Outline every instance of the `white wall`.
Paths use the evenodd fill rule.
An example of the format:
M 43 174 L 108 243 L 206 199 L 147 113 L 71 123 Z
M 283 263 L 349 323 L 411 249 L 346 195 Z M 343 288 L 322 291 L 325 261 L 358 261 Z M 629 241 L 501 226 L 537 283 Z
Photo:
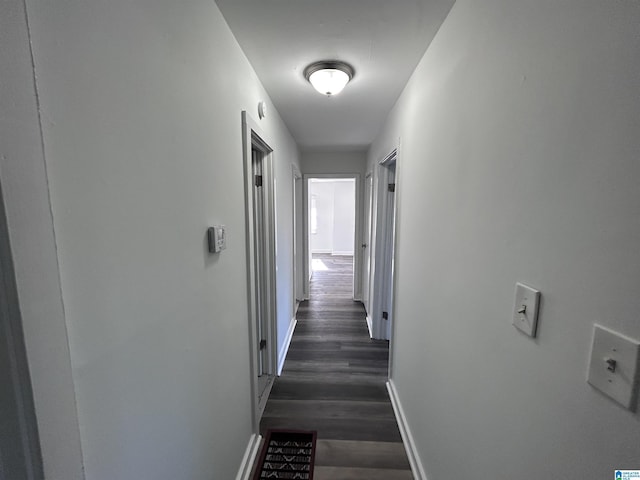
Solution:
M 301 160 L 302 174 L 332 174 L 363 173 L 366 165 L 366 151 L 354 150 L 356 151 L 306 151 L 302 153 Z
M 355 179 L 332 181 L 325 180 L 317 181 L 311 180 L 309 184 L 310 195 L 315 198 L 317 225 L 316 233 L 310 232 L 311 253 L 330 253 L 336 255 L 354 255 L 355 221 Z
M 78 480 L 83 478 L 80 439 L 63 303 L 61 297 L 56 248 L 38 115 L 38 106 L 34 88 L 33 69 L 23 1 L 9 0 L 0 4 L 0 114 L 0 179 L 2 185 L 25 340 L 33 392 L 44 470 L 48 479 Z
M 310 241 L 312 253 L 332 253 L 333 249 L 334 209 L 334 186 L 333 182 L 315 182 L 311 181 L 309 185 L 310 196 L 309 203 L 312 209 L 315 202 L 316 216 L 316 225 L 315 234 L 310 228 Z
M 398 188 L 399 207 L 395 331 L 392 375 L 429 480 L 460 478 L 518 478 L 524 480 L 571 477 L 593 480 L 612 477 L 613 468 L 636 468 L 640 457 L 640 416 L 625 410 L 590 387 L 585 380 L 594 322 L 640 339 L 640 283 L 640 161 L 639 34 L 640 4 L 632 0 L 613 2 L 588 1 L 458 0 L 415 72 L 369 154 L 371 166 L 391 150 L 401 136 Z M 543 296 L 537 340 L 524 336 L 510 324 L 515 281 L 526 282 L 541 289 Z
M 247 311 L 241 109 L 253 113 L 259 101 L 267 101 L 270 115 L 259 123 L 275 148 L 278 216 L 279 328 L 283 336 L 292 317 L 291 256 L 291 163 L 298 163 L 297 148 L 213 2 L 201 0 L 182 2 L 136 0 L 51 2 L 27 0 L 43 129 L 40 137 L 25 18 L 16 0 L 2 4 L 2 36 L 7 22 L 13 69 L 2 69 L 2 99 L 11 94 L 10 124 L 2 123 L 2 179 L 24 312 L 25 330 L 48 480 L 75 479 L 84 477 L 89 480 L 234 478 L 251 434 L 249 347 Z M 206 253 L 206 228 L 216 222 L 227 226 L 228 248 L 217 257 Z
M 353 255 L 354 251 L 355 219 L 355 180 L 334 182 L 334 208 L 333 245 L 333 253 L 339 255 Z
M 292 162 L 300 170 L 300 157 L 298 148 L 274 107 L 275 119 L 270 115 L 259 123 L 267 125 L 268 129 L 275 140 L 274 167 L 276 186 L 276 231 L 277 321 L 277 352 L 283 353 L 288 347 L 287 335 L 294 320 L 297 305 L 294 286 L 295 281 L 293 276 L 294 248 L 293 219 L 294 214 L 293 195 L 293 177 Z M 252 104 L 247 104 L 246 108 L 250 113 Z M 260 98 L 268 98 L 265 91 Z M 256 76 L 253 81 L 258 81 Z

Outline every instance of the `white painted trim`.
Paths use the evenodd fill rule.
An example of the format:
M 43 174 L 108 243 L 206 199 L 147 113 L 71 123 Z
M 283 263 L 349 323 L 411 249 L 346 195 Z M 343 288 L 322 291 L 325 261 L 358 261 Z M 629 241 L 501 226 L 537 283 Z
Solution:
M 27 353 L 25 346 L 23 328 L 8 231 L 1 186 L 0 189 L 0 306 L 0 334 L 5 340 L 2 349 L 4 353 L 0 362 L 0 372 L 9 378 L 7 385 L 3 385 L 3 402 L 5 406 L 2 414 L 12 416 L 14 420 L 6 423 L 8 433 L 3 435 L 0 444 L 0 449 L 10 444 L 18 444 L 23 461 L 20 467 L 15 469 L 11 474 L 31 479 L 39 478 L 38 472 L 43 470 L 37 426 L 37 421 L 29 372 Z M 1 464 L 0 466 L 0 477 L 4 478 Z M 18 472 L 23 466 L 24 470 Z
M 372 172 L 366 172 L 363 182 L 363 198 L 362 237 L 362 245 L 366 245 L 366 255 L 362 255 L 361 271 L 362 293 L 362 301 L 368 315 L 371 310 L 371 290 L 373 281 L 372 276 L 373 261 L 371 251 L 372 253 L 374 230 L 375 224 L 373 216 L 374 212 L 374 177 Z
M 284 342 L 280 350 L 278 358 L 277 375 L 280 376 L 283 369 L 286 358 L 295 329 L 297 324 L 297 320 L 294 316 L 291 320 Z
M 311 253 L 314 254 L 332 254 L 332 250 L 330 249 L 312 249 Z
M 332 254 L 332 256 L 354 256 L 354 252 L 352 251 L 333 251 Z
M 236 480 L 249 480 L 254 463 L 259 451 L 262 439 L 260 435 L 256 434 L 252 434 L 250 438 L 238 472 L 236 476 Z
M 402 146 L 401 138 L 398 138 L 397 148 L 395 149 L 396 155 L 396 170 L 395 174 L 396 190 L 397 194 L 395 200 L 396 221 L 394 235 L 394 249 L 393 253 L 394 259 L 398 259 L 398 251 L 400 224 L 401 198 L 402 186 L 400 174 L 401 170 Z M 394 302 L 392 309 L 392 319 L 389 343 L 389 361 L 388 365 L 389 379 L 393 378 L 394 373 L 393 366 L 393 362 L 395 345 L 396 317 L 396 306 Z M 397 296 L 396 278 L 398 278 L 398 264 L 394 261 L 394 269 L 392 291 L 392 296 L 395 300 Z
M 247 266 L 248 310 L 251 376 L 252 412 L 253 412 L 252 425 L 254 434 L 258 434 L 261 414 L 265 404 L 271 385 L 265 391 L 264 398 L 261 402 L 258 384 L 258 364 L 257 351 L 258 337 L 256 325 L 257 311 L 256 279 L 254 243 L 255 235 L 253 221 L 253 195 L 254 183 L 252 165 L 252 146 L 257 147 L 263 154 L 263 189 L 265 212 L 264 225 L 266 236 L 266 251 L 264 260 L 266 269 L 265 280 L 268 331 L 267 336 L 268 359 L 266 371 L 272 381 L 276 374 L 278 357 L 277 348 L 273 347 L 277 342 L 276 322 L 277 312 L 276 280 L 275 187 L 275 181 L 272 142 L 260 129 L 255 121 L 246 111 L 241 111 L 242 125 L 243 157 L 245 180 L 245 207 Z
M 428 480 L 423 466 L 421 461 L 412 435 L 405 415 L 393 380 L 390 378 L 386 384 L 395 415 L 411 468 L 415 480 Z
M 258 402 L 258 414 L 257 412 L 258 421 L 261 419 L 267 404 L 273 385 L 275 382 L 275 375 L 269 375 L 267 381 L 266 387 L 264 388 L 263 393 Z
M 375 177 L 374 212 L 374 224 L 371 242 L 372 261 L 370 276 L 371 294 L 369 300 L 370 314 L 372 318 L 374 338 L 390 340 L 391 334 L 389 326 L 393 327 L 394 317 L 394 309 L 393 305 L 394 291 L 395 247 L 397 242 L 396 235 L 397 205 L 398 187 L 393 199 L 389 198 L 387 188 L 390 178 L 389 164 L 394 164 L 396 186 L 398 175 L 398 149 L 396 148 L 378 164 Z M 383 320 L 383 311 L 388 311 L 388 320 Z M 392 227 L 388 228 L 391 222 Z
M 366 317 L 366 320 L 370 337 L 371 338 L 373 338 L 372 320 L 370 316 L 368 314 Z
M 303 204 L 304 189 L 303 188 L 303 178 L 301 172 L 296 164 L 292 164 L 292 226 L 293 238 L 292 261 L 292 292 L 294 316 L 297 310 L 297 303 L 304 298 L 304 271 L 302 263 L 304 263 L 304 253 L 303 248 L 304 232 L 303 225 L 304 221 Z

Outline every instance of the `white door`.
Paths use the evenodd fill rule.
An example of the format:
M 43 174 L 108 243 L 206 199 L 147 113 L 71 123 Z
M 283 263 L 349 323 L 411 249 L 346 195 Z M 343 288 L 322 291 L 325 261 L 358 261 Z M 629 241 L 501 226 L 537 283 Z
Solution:
M 362 280 L 363 284 L 362 289 L 363 303 L 368 315 L 371 315 L 370 296 L 371 262 L 371 247 L 373 204 L 373 177 L 370 172 L 365 178 L 364 193 L 365 209 L 364 216 L 365 222 L 363 234 L 363 242 L 361 246 L 362 250 L 363 266 Z
M 254 180 L 253 195 L 253 217 L 254 239 L 253 243 L 255 279 L 256 313 L 255 317 L 257 337 L 256 345 L 258 364 L 258 396 L 262 397 L 269 383 L 269 375 L 268 334 L 269 330 L 268 319 L 268 302 L 266 261 L 267 255 L 266 248 L 265 213 L 265 205 L 263 185 L 263 153 L 252 147 L 252 172 Z

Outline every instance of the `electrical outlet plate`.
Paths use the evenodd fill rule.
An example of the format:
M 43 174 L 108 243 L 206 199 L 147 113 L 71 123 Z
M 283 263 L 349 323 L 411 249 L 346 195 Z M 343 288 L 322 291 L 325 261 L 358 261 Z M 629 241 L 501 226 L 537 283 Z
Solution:
M 588 383 L 628 409 L 634 409 L 638 392 L 639 374 L 639 368 L 640 342 L 596 324 L 594 328 L 593 341 L 588 376 Z
M 514 307 L 512 317 L 512 324 L 524 333 L 532 337 L 536 336 L 540 295 L 540 291 L 521 283 L 516 283 Z

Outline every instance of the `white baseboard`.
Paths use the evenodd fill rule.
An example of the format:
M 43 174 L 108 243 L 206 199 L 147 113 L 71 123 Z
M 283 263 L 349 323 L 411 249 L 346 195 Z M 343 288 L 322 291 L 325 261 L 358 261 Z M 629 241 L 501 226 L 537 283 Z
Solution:
M 355 252 L 351 251 L 333 251 L 331 252 L 332 256 L 353 256 Z
M 329 249 L 313 249 L 311 252 L 313 256 L 313 254 L 331 254 L 333 250 Z
M 394 384 L 392 378 L 386 384 L 398 425 L 404 444 L 411 468 L 415 480 L 428 480 L 418 453 L 416 447 L 415 443 L 408 424 Z
M 371 338 L 373 338 L 373 333 L 372 320 L 370 316 L 368 314 L 366 317 L 366 320 L 370 337 Z
M 297 318 L 292 318 L 291 322 L 281 349 L 280 350 L 278 357 L 277 375 L 280 376 L 284 365 L 289 348 L 295 329 L 297 322 Z
M 262 437 L 256 434 L 252 434 L 249 440 L 249 442 L 236 477 L 236 480 L 249 480 L 254 463 L 259 451 L 260 446 Z

